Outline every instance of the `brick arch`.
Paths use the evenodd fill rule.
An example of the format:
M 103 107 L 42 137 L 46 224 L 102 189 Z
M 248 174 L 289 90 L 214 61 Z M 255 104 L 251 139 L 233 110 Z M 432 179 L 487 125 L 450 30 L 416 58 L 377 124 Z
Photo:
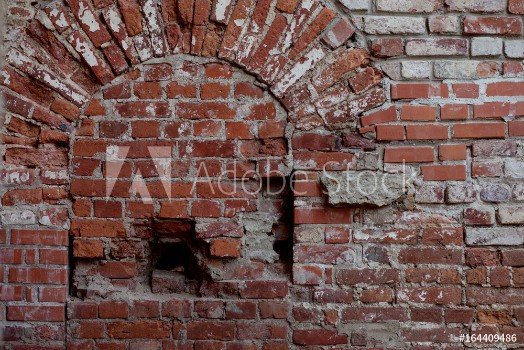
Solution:
M 70 213 L 79 213 L 83 210 L 81 201 L 69 202 L 70 156 L 71 134 L 89 137 L 94 130 L 89 118 L 79 117 L 100 113 L 96 93 L 116 80 L 130 78 L 138 66 L 177 55 L 188 54 L 218 59 L 256 77 L 287 110 L 288 121 L 297 129 L 290 139 L 296 146 L 293 155 L 295 169 L 318 170 L 333 158 L 344 168 L 355 161 L 349 146 L 343 149 L 329 133 L 356 128 L 358 114 L 382 105 L 385 100 L 380 71 L 371 67 L 368 53 L 351 40 L 354 30 L 350 21 L 317 1 L 279 2 L 264 16 L 270 1 L 240 1 L 225 9 L 225 18 L 220 17 L 215 3 L 209 7 L 209 16 L 198 17 L 182 5 L 174 12 L 158 7 L 151 7 L 152 1 L 54 1 L 35 9 L 35 18 L 21 34 L 18 46 L 10 48 L 6 54 L 7 65 L 0 76 L 9 117 L 8 129 L 22 136 L 6 136 L 5 142 L 12 145 L 5 152 L 7 172 L 20 177 L 27 188 L 10 191 L 3 203 L 39 205 L 35 212 L 25 212 L 15 219 L 22 224 L 39 224 L 51 230 L 43 232 L 43 245 L 63 248 L 50 261 L 62 261 L 61 267 L 49 269 L 49 278 L 62 286 L 61 292 L 68 286 L 66 257 L 62 254 L 68 245 L 66 230 L 121 233 L 119 227 L 109 225 L 86 228 L 81 220 L 70 222 Z M 221 261 L 215 261 L 212 268 L 229 271 L 236 282 L 225 282 L 207 286 L 206 297 L 259 298 L 269 299 L 289 298 L 288 285 L 281 277 L 289 275 L 289 267 L 276 263 L 267 272 L 259 262 L 223 266 Z M 90 303 L 71 302 L 68 326 L 73 334 L 69 342 L 80 348 L 91 346 L 90 340 L 83 341 L 79 330 L 91 326 L 78 321 L 86 307 L 90 309 Z M 251 313 L 253 304 L 248 301 L 232 301 L 228 306 L 229 317 L 241 319 Z M 317 269 L 304 266 L 296 269 L 296 284 L 310 284 L 319 277 Z M 115 277 L 116 284 L 125 285 L 121 280 L 130 274 L 130 265 L 102 266 L 107 275 Z M 50 321 L 62 321 L 64 316 L 57 304 L 41 306 Z M 108 301 L 98 310 L 110 318 L 117 316 L 121 303 Z M 288 325 L 277 324 L 274 346 L 283 346 Z M 181 308 L 172 307 L 170 316 L 187 318 L 187 303 L 192 306 L 193 301 L 183 300 Z M 30 231 L 19 230 L 13 237 L 31 242 Z M 231 322 L 218 325 L 225 339 L 229 339 Z M 198 339 L 199 321 L 188 326 L 192 335 Z M 161 335 L 165 330 L 165 321 L 151 323 Z M 345 257 L 346 249 L 337 248 L 325 253 Z M 127 333 L 125 329 L 108 330 L 112 338 Z M 87 245 L 87 254 L 99 254 L 99 246 Z M 278 305 L 268 301 L 268 313 L 277 313 Z M 238 24 L 250 22 L 247 33 L 240 31 Z M 137 309 L 150 306 L 148 302 L 142 306 L 130 301 L 128 306 Z M 65 299 L 46 296 L 47 300 L 65 303 Z M 312 129 L 320 130 L 320 138 L 307 132 Z M 162 307 L 169 311 L 171 301 L 162 301 Z M 337 211 L 336 217 L 348 217 L 345 211 Z M 251 331 L 246 327 L 243 337 L 249 339 Z M 195 0 L 195 6 L 205 6 L 207 2 Z M 301 260 L 310 253 L 300 249 Z M 259 232 L 273 231 L 270 224 Z M 233 232 L 237 227 L 233 225 L 225 227 Z M 203 230 L 224 228 L 203 226 Z M 282 234 L 278 225 L 273 234 Z M 54 293 L 53 288 L 41 293 Z
M 352 88 L 347 90 L 346 98 L 358 106 L 349 111 L 353 115 L 378 106 L 385 100 L 383 90 L 377 89 L 371 93 L 363 93 L 371 75 L 371 86 L 380 82 L 380 72 L 362 69 L 370 65 L 370 58 L 365 49 L 358 49 L 352 39 L 355 29 L 349 19 L 317 1 L 280 2 L 272 6 L 270 1 L 240 1 L 236 3 L 223 1 L 227 6 L 222 9 L 220 1 L 179 1 L 177 7 L 175 2 L 166 0 L 155 7 L 153 1 L 76 1 L 55 1 L 35 8 L 35 19 L 29 24 L 20 48 L 13 48 L 6 53 L 9 69 L 15 68 L 49 88 L 80 109 L 85 108 L 91 92 L 128 71 L 135 65 L 153 58 L 179 53 L 223 59 L 254 75 L 269 88 L 290 111 L 300 111 L 298 118 L 311 110 L 325 118 L 316 120 L 316 125 L 341 123 L 326 106 L 333 107 L 334 92 L 328 89 L 350 80 Z M 339 105 L 337 109 L 348 109 Z M 363 98 L 370 103 L 362 103 Z
M 381 72 L 371 67 L 370 55 L 353 41 L 354 27 L 349 19 L 318 1 L 237 1 L 165 1 L 161 2 L 128 0 L 116 1 L 65 0 L 36 5 L 34 18 L 21 33 L 19 46 L 10 48 L 6 54 L 7 67 L 2 71 L 3 83 L 10 91 L 5 92 L 8 111 L 34 121 L 37 125 L 15 117 L 11 121 L 13 130 L 20 131 L 22 127 L 28 135 L 37 128 L 43 129 L 36 143 L 13 138 L 12 143 L 30 146 L 30 150 L 14 147 L 6 151 L 6 163 L 35 167 L 44 164 L 43 171 L 50 176 L 43 184 L 69 185 L 67 174 L 69 133 L 76 127 L 75 135 L 82 137 L 93 135 L 93 125 L 89 118 L 79 120 L 80 115 L 97 115 L 101 106 L 93 96 L 114 81 L 131 79 L 137 67 L 153 60 L 159 61 L 183 54 L 214 58 L 228 63 L 257 78 L 287 110 L 288 121 L 297 131 L 287 140 L 294 143 L 292 168 L 318 170 L 334 156 L 342 168 L 355 161 L 351 152 L 339 149 L 329 135 L 317 137 L 306 132 L 315 128 L 327 134 L 340 129 L 356 129 L 358 114 L 382 105 L 386 99 L 381 83 Z M 41 214 L 39 219 L 59 227 L 68 228 L 68 216 L 66 207 L 60 207 Z

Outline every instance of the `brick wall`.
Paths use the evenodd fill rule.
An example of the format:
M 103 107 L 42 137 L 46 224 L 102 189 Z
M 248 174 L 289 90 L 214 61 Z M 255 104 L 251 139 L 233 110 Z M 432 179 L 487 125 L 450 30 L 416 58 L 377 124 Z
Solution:
M 524 45 L 521 0 L 454 1 L 450 0 L 371 1 L 259 0 L 57 0 L 48 2 L 9 1 L 0 86 L 5 103 L 2 130 L 0 261 L 0 345 L 7 350 L 65 349 L 129 350 L 144 349 L 343 349 L 348 348 L 463 349 L 459 335 L 509 334 L 508 349 L 524 345 L 524 186 L 524 123 Z

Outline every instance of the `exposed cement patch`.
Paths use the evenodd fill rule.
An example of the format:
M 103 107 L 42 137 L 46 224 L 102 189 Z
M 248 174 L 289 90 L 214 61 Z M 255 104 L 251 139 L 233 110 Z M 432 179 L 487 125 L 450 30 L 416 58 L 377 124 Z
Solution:
M 327 190 L 329 203 L 333 205 L 345 204 L 356 205 L 367 204 L 382 207 L 392 203 L 406 193 L 409 185 L 407 176 L 402 175 L 370 171 L 350 172 L 344 171 L 342 172 L 324 172 L 321 180 Z

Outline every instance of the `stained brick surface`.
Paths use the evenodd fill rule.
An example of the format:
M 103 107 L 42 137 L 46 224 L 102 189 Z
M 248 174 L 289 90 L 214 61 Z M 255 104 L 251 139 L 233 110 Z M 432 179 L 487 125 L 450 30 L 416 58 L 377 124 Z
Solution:
M 515 334 L 511 349 L 524 345 L 524 247 L 524 163 L 522 153 L 524 130 L 523 2 L 519 0 L 370 0 L 327 2 L 301 0 L 60 0 L 8 2 L 0 82 L 4 104 L 0 175 L 0 347 L 9 350 L 38 349 L 246 349 L 251 350 L 347 348 L 460 349 L 459 334 Z M 401 175 L 412 180 L 404 194 L 388 206 L 332 205 L 332 194 L 325 192 L 324 171 Z

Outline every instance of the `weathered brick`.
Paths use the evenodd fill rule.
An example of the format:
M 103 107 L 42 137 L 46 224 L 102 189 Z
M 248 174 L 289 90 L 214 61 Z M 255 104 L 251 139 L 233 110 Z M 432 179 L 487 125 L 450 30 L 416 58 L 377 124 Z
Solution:
M 368 16 L 364 18 L 364 26 L 366 34 L 422 34 L 426 33 L 425 19 L 420 17 L 411 17 L 389 16 Z
M 471 245 L 520 245 L 524 243 L 524 230 L 517 228 L 466 228 L 466 244 Z
M 522 32 L 522 19 L 515 17 L 484 17 L 466 16 L 463 23 L 465 34 L 482 34 L 513 35 L 520 35 Z

